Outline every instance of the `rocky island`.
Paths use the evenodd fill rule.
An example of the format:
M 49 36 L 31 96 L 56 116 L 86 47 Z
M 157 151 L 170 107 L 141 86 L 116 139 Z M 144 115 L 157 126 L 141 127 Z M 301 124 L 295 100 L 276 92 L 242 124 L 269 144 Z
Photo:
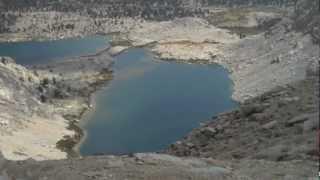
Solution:
M 172 1 L 147 0 L 129 1 L 124 0 L 84 1 L 26 0 L 0 0 L 0 42 L 7 42 L 52 40 L 100 34 L 112 37 L 111 46 L 92 55 L 70 58 L 63 61 L 27 67 L 18 64 L 10 57 L 0 57 L 0 150 L 2 154 L 0 158 L 0 180 L 21 179 L 130 179 L 225 179 L 284 180 L 317 179 L 319 152 L 319 140 L 317 136 L 319 129 L 319 90 L 320 26 L 319 1 L 311 0 L 271 0 L 267 1 L 249 0 L 233 0 L 221 1 L 217 0 L 197 1 L 176 0 Z M 84 134 L 77 124 L 92 107 L 91 97 L 101 86 L 105 86 L 113 77 L 112 66 L 114 61 L 113 57 L 132 47 L 142 47 L 148 49 L 163 61 L 175 61 L 183 63 L 219 64 L 227 69 L 234 84 L 232 98 L 240 103 L 238 108 L 229 112 L 225 112 L 209 120 L 163 151 L 151 153 L 141 153 L 118 156 L 107 155 L 80 157 L 74 148 Z

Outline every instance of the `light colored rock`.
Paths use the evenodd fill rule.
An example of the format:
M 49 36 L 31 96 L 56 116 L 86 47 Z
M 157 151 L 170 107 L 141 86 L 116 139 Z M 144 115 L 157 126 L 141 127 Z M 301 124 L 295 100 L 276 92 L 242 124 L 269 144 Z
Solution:
M 274 128 L 277 124 L 279 122 L 275 121 L 272 121 L 263 125 L 262 126 L 263 129 L 270 129 Z
M 108 51 L 108 52 L 111 56 L 115 56 L 119 54 L 129 48 L 130 47 L 124 46 L 115 46 L 111 47 Z
M 214 128 L 210 127 L 206 127 L 202 129 L 201 128 L 201 132 L 207 136 L 211 136 L 217 133 L 217 130 Z

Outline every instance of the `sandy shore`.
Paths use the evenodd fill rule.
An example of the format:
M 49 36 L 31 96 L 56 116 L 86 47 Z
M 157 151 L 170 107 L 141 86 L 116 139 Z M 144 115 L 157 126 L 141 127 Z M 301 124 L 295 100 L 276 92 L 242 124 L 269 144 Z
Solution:
M 0 149 L 3 154 L 7 159 L 16 160 L 22 160 L 31 157 L 36 160 L 59 159 L 63 159 L 67 157 L 67 154 L 63 152 L 56 148 L 56 142 L 62 137 L 67 135 L 71 136 L 75 133 L 66 129 L 68 124 L 65 119 L 60 118 L 50 119 L 46 119 L 39 117 L 32 117 L 33 121 L 34 122 L 26 123 L 24 128 L 15 131 L 10 134 L 2 135 L 0 137 Z

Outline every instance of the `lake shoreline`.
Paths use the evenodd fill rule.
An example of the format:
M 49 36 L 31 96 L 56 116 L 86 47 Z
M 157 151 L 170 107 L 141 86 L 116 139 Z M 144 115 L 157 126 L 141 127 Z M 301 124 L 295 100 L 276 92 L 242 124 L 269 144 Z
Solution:
M 97 104 L 96 98 L 97 98 L 99 91 L 100 91 L 107 86 L 108 86 L 108 82 L 106 82 L 106 84 L 100 89 L 92 93 L 93 94 L 89 97 L 90 101 L 90 105 L 88 106 L 92 107 L 86 111 L 82 116 L 79 121 L 76 125 L 80 130 L 81 128 L 81 132 L 78 133 L 81 134 L 81 138 L 80 139 L 76 139 L 76 144 L 72 147 L 72 151 L 79 156 L 81 156 L 80 149 L 82 144 L 86 139 L 88 134 L 84 127 L 89 121 L 89 118 L 95 113 Z
M 81 145 L 85 140 L 87 136 L 87 131 L 82 127 L 87 123 L 88 123 L 90 116 L 95 112 L 96 108 L 96 101 L 97 93 L 102 89 L 107 86 L 108 86 L 108 83 L 113 79 L 111 78 L 99 83 L 92 86 L 95 89 L 88 93 L 87 99 L 88 99 L 86 104 L 87 108 L 82 112 L 79 115 L 79 119 L 78 117 L 76 121 L 69 121 L 69 127 L 75 126 L 73 127 L 76 127 L 71 129 L 75 132 L 75 135 L 71 137 L 65 138 L 60 139 L 57 143 L 57 147 L 68 154 L 68 157 L 81 157 L 80 150 Z M 103 53 L 104 53 L 106 48 L 104 50 L 100 51 L 97 52 L 97 55 Z M 58 146 L 59 142 L 64 142 L 62 141 L 66 141 L 66 144 L 62 143 L 62 146 Z M 109 74 L 113 78 L 113 73 L 111 70 Z M 96 56 L 94 55 L 90 55 L 90 57 Z M 87 56 L 82 56 L 85 57 Z M 81 98 L 83 97 L 78 97 Z
M 154 61 L 155 63 L 156 64 L 163 64 L 159 67 L 166 67 L 168 68 L 164 68 L 173 70 L 169 67 L 173 67 L 174 69 L 179 70 L 180 68 L 184 69 L 182 73 L 186 70 L 190 72 L 192 72 L 196 70 L 193 68 L 197 68 L 199 70 L 196 72 L 203 70 L 202 72 L 205 73 L 214 73 L 209 76 L 211 76 L 214 77 L 215 73 L 219 74 L 222 73 L 221 75 L 223 74 L 223 82 L 229 82 L 224 80 L 225 79 L 224 77 L 227 76 L 228 72 L 227 70 L 218 64 L 214 63 L 213 64 L 212 68 L 208 66 L 212 66 L 211 65 L 207 65 L 196 63 L 192 63 L 194 64 L 189 63 L 189 65 L 186 63 L 182 63 L 178 61 L 175 60 L 170 63 L 157 58 L 157 56 L 152 53 L 148 48 L 141 48 L 133 47 L 131 48 L 134 53 L 137 49 L 139 54 L 141 50 L 142 51 L 146 53 L 146 55 L 142 55 L 140 56 L 144 58 L 149 57 L 153 59 L 148 59 L 144 61 L 148 62 L 148 66 L 146 67 L 153 66 L 153 65 L 149 64 Z M 205 106 L 202 109 L 200 105 L 200 107 L 204 112 L 208 112 L 198 116 L 193 116 L 195 117 L 190 119 L 187 121 L 193 122 L 192 129 L 198 127 L 198 126 L 201 120 L 202 121 L 209 119 L 214 115 L 216 115 L 216 111 L 222 113 L 224 112 L 227 105 L 221 105 L 221 107 L 212 109 L 212 103 L 217 101 L 219 100 L 212 100 L 215 99 L 215 93 L 211 92 L 213 93 L 207 93 L 206 96 L 208 100 L 208 101 L 212 102 L 211 105 Z M 94 156 L 94 154 L 103 154 L 103 151 L 100 152 L 99 149 L 91 151 L 89 145 L 90 147 L 90 144 L 93 148 L 93 145 L 89 143 L 86 142 L 82 149 L 85 156 L 90 154 L 90 150 Z M 128 60 L 115 57 L 117 62 L 130 62 L 130 58 L 132 57 L 132 60 L 136 59 L 134 54 L 130 55 L 132 53 L 130 49 L 129 51 L 131 52 L 126 51 L 125 53 L 130 53 L 127 55 L 125 55 Z M 125 72 L 121 71 L 120 67 L 117 67 L 117 64 L 113 64 L 115 65 L 115 76 L 120 75 L 118 76 L 122 76 Z M 76 145 L 74 149 L 78 151 L 80 146 L 81 148 L 81 144 L 85 141 L 86 135 L 85 135 L 80 142 Z M 186 75 L 176 76 L 181 78 L 183 79 L 178 78 L 177 81 L 183 83 L 180 85 L 183 85 L 184 80 L 188 74 L 184 74 Z M 210 90 L 218 89 L 220 89 L 216 87 L 216 88 L 209 86 L 204 86 L 208 88 L 202 88 L 201 92 L 206 93 L 207 91 L 203 89 L 212 89 Z M 141 64 L 135 64 L 140 61 L 133 61 L 132 63 L 136 66 L 144 69 L 144 67 L 143 63 Z M 207 82 L 212 85 L 218 83 L 215 79 L 217 78 L 211 78 L 213 79 Z M 110 91 L 111 94 L 115 93 L 115 97 L 122 96 L 116 93 L 117 92 L 121 91 L 120 90 Z M 160 151 L 166 147 L 162 147 L 158 149 L 156 148 L 155 148 L 151 150 L 145 149 L 148 151 Z M 203 78 L 208 77 L 209 75 L 204 77 L 204 75 L 197 76 L 199 75 L 195 74 L 190 76 L 194 77 Z M 93 96 L 93 101 L 100 94 L 99 92 L 95 92 Z M 117 154 L 117 150 L 113 151 L 115 150 L 110 149 L 110 154 Z M 229 86 L 228 83 L 222 83 L 221 85 L 222 87 Z M 87 130 L 94 132 L 98 132 L 92 130 L 94 126 L 94 124 L 92 128 L 90 123 L 90 128 Z M 232 93 L 232 82 L 230 81 L 230 93 Z M 94 110 L 92 110 L 88 113 L 91 115 L 94 114 L 91 112 L 99 113 Z M 87 141 L 91 141 L 90 138 L 96 137 L 97 136 L 91 134 L 89 140 Z M 179 135 L 179 137 L 181 136 L 182 137 L 190 131 L 188 130 L 187 132 L 182 134 L 183 135 Z M 170 122 L 173 123 L 171 126 L 176 128 L 174 121 Z M 88 122 L 88 120 L 86 119 L 87 115 L 82 122 L 81 120 L 81 125 L 83 121 Z M 170 142 L 172 143 L 167 144 L 168 146 L 176 141 L 176 139 L 172 141 Z M 118 138 L 120 143 L 123 136 L 119 137 Z M 108 107 L 109 111 L 113 111 L 109 109 L 113 107 L 110 105 L 112 107 L 106 106 L 106 108 Z M 110 101 L 115 101 L 117 102 L 122 100 L 116 100 L 114 99 Z M 103 117 L 107 122 L 106 116 L 108 115 L 104 115 Z M 128 146 L 134 147 L 139 145 L 129 145 Z M 200 84 L 195 86 L 199 87 L 202 87 L 200 82 Z M 140 90 L 136 90 L 134 87 L 133 92 L 139 91 Z M 154 118 L 150 118 L 146 117 L 142 119 L 152 119 Z M 169 76 L 173 78 L 176 77 L 173 73 L 173 76 Z M 107 89 L 108 90 L 103 90 L 103 94 L 104 93 L 109 90 Z M 138 121 L 134 124 L 139 124 L 140 121 Z M 163 136 L 163 140 L 164 139 L 168 138 L 165 136 Z M 128 152 L 123 152 L 126 153 L 131 153 L 130 149 Z M 232 105 L 234 103 L 238 104 L 234 101 L 232 101 Z M 144 76 L 148 76 L 152 74 L 147 74 L 149 75 L 142 75 Z M 165 124 L 170 124 L 168 121 L 168 123 L 162 122 Z M 105 145 L 96 145 L 102 147 Z M 125 68 L 127 72 L 127 69 L 130 73 L 130 70 Z M 227 102 L 229 102 L 229 99 L 226 99 Z M 111 140 L 106 141 L 110 143 Z M 116 77 L 112 80 L 115 81 Z M 106 87 L 108 86 L 111 84 L 107 84 Z M 177 69 L 175 67 L 181 67 Z M 196 92 L 195 92 L 191 94 L 196 94 Z M 170 110 L 168 110 L 168 113 L 170 113 Z M 110 121 L 113 121 L 111 117 Z M 184 126 L 188 128 L 188 125 Z M 210 103 L 206 101 L 203 102 L 206 102 L 210 104 Z M 125 67 L 131 67 L 129 66 L 131 65 L 127 66 Z M 116 127 L 112 129 L 117 129 Z M 143 148 L 141 150 L 143 153 Z M 161 77 L 159 80 L 160 80 L 161 83 Z M 134 81 L 135 82 L 134 84 L 138 83 Z M 98 121 L 93 121 L 96 122 L 100 122 Z M 156 66 L 158 67 L 160 66 L 159 65 Z M 183 90 L 179 90 L 177 91 L 181 91 Z M 219 90 L 216 92 L 220 92 Z M 179 111 L 179 107 L 177 110 Z M 82 128 L 85 132 L 84 128 Z M 161 143 L 159 142 L 159 144 L 163 144 Z M 228 79 L 230 78 L 225 77 Z M 217 67 L 217 68 L 214 67 L 218 66 Z M 128 93 L 129 92 L 125 93 L 128 94 Z M 232 95 L 228 96 L 231 97 L 231 96 Z M 143 103 L 143 102 L 144 101 L 140 102 Z M 109 124 L 108 127 L 110 127 Z M 127 89 L 129 88 L 124 88 Z M 179 101 L 174 101 L 177 102 Z M 194 101 L 189 101 L 192 102 Z M 95 105 L 94 108 L 96 107 Z M 120 108 L 122 107 L 117 107 Z M 124 111 L 125 113 L 125 108 Z M 199 112 L 201 111 L 200 109 Z M 101 123 L 103 122 L 102 120 Z M 196 124 L 195 126 L 193 125 Z M 124 131 L 127 132 L 129 131 Z M 95 134 L 97 133 L 92 133 Z

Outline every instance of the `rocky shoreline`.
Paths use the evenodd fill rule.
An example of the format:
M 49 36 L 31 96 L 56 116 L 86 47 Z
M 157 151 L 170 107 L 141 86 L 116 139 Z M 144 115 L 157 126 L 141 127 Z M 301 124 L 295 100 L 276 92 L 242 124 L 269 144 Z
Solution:
M 219 29 L 209 25 L 206 21 L 192 18 L 188 18 L 159 24 L 150 24 L 138 29 L 134 29 L 128 34 L 120 34 L 120 39 L 126 44 L 116 43 L 117 47 L 109 49 L 114 55 L 130 47 L 143 47 L 148 49 L 156 55 L 159 59 L 167 61 L 175 61 L 189 63 L 196 63 L 207 64 L 216 63 L 225 67 L 230 72 L 234 85 L 233 99 L 240 102 L 256 97 L 279 86 L 284 86 L 293 82 L 303 80 L 306 76 L 306 70 L 311 67 L 316 63 L 319 56 L 319 46 L 313 42 L 314 40 L 311 36 L 288 28 L 292 22 L 285 18 L 266 32 L 240 39 L 227 30 Z M 183 37 L 179 37 L 179 32 L 183 31 L 182 28 L 186 28 L 189 30 L 184 32 Z M 198 27 L 196 32 L 193 27 Z M 265 77 L 262 81 L 260 77 Z
M 96 98 L 95 94 L 102 88 L 106 86 L 108 86 L 108 82 L 112 80 L 113 72 L 111 71 L 107 74 L 111 77 L 104 81 L 100 82 L 96 85 L 94 85 L 94 90 L 91 91 L 88 96 L 87 95 L 88 100 L 86 104 L 88 108 L 84 110 L 80 113 L 79 113 L 78 117 L 71 117 L 65 116 L 64 118 L 69 121 L 68 129 L 73 131 L 76 133 L 72 136 L 66 136 L 61 139 L 57 142 L 57 148 L 61 150 L 62 151 L 67 153 L 68 158 L 77 158 L 81 157 L 80 150 L 81 143 L 85 140 L 87 132 L 81 127 L 86 123 L 86 122 L 92 112 L 95 108 L 95 98 Z
M 79 150 L 78 152 L 77 145 L 81 142 L 85 136 L 85 131 L 80 127 L 80 123 L 82 123 L 83 119 L 91 112 L 94 107 L 94 102 L 93 98 L 95 93 L 101 88 L 107 85 L 107 83 L 113 78 L 113 73 L 110 69 L 113 62 L 113 60 L 107 52 L 108 48 L 104 48 L 106 49 L 99 51 L 94 54 L 78 57 L 80 58 L 84 58 L 83 61 L 94 61 L 94 59 L 98 59 L 102 62 L 107 60 L 103 58 L 109 58 L 109 63 L 108 61 L 107 67 L 94 67 L 93 71 L 97 70 L 96 68 L 100 69 L 101 72 L 96 75 L 97 79 L 94 78 L 92 82 L 87 86 L 91 88 L 87 91 L 83 97 L 87 100 L 85 102 L 86 108 L 81 111 L 77 114 L 71 114 L 73 115 L 67 114 L 63 116 L 69 122 L 68 129 L 73 131 L 76 133 L 72 136 L 66 136 L 62 139 L 57 142 L 57 148 L 64 152 L 68 153 L 68 157 L 80 157 Z M 59 65 L 52 65 L 58 67 L 53 67 L 60 69 Z M 52 68 L 45 65 L 48 69 L 52 70 Z M 76 63 L 71 60 L 70 63 Z M 82 91 L 83 87 L 78 90 Z M 90 68 L 84 71 L 90 70 Z M 91 62 L 87 62 L 85 64 L 89 63 Z M 81 99 L 81 94 L 80 97 Z
M 172 155 L 213 158 L 222 160 L 231 159 L 262 159 L 272 161 L 308 160 L 316 162 L 318 159 L 318 150 L 316 138 L 319 125 L 319 101 L 319 92 L 317 91 L 319 88 L 319 71 L 309 73 L 307 79 L 291 84 L 286 87 L 280 87 L 262 95 L 244 102 L 236 110 L 224 113 L 212 118 L 213 120 L 202 124 L 202 126 L 194 130 L 182 140 L 177 142 L 170 147 L 166 152 Z

